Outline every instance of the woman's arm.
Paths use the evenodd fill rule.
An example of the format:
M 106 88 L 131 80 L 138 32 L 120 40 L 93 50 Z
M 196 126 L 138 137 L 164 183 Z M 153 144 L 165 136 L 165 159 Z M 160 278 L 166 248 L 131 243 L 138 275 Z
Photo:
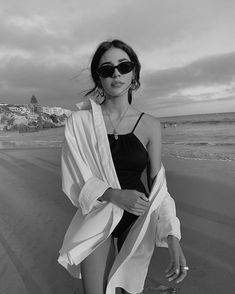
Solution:
M 161 165 L 161 148 L 162 150 L 161 144 L 162 146 L 161 137 L 161 125 L 159 120 L 151 116 L 147 116 L 145 120 L 145 126 L 146 132 L 148 135 L 148 139 L 147 147 L 149 158 L 149 163 L 147 167 L 147 173 L 148 187 L 150 191 L 152 186 L 152 185 L 160 169 Z
M 87 214 L 97 202 L 97 200 L 110 186 L 106 183 L 97 177 L 92 172 L 90 168 L 89 162 L 86 157 L 86 152 L 88 152 L 88 146 L 84 137 L 84 133 L 83 124 L 81 119 L 81 115 L 77 112 L 72 114 L 68 119 L 66 123 L 65 130 L 65 135 L 64 142 L 62 150 L 61 159 L 62 187 L 63 191 L 68 197 L 75 206 L 81 208 L 83 214 Z
M 146 210 L 150 204 L 148 199 L 145 195 L 145 194 L 135 190 L 124 189 L 120 190 L 121 189 L 116 189 L 108 188 L 104 193 L 99 199 L 100 201 L 104 201 L 111 202 L 121 208 L 135 215 L 139 216 L 143 214 Z
M 173 199 L 168 193 L 168 197 L 165 197 L 159 209 L 157 230 L 157 234 L 159 237 L 160 242 L 163 241 L 168 245 L 170 256 L 170 263 L 166 271 L 166 278 L 170 281 L 174 281 L 177 283 L 181 282 L 187 275 L 187 271 L 185 268 L 186 264 L 186 260 L 183 252 L 179 242 L 180 238 L 180 224 L 178 219 L 176 216 L 175 204 Z M 149 124 L 146 130 L 147 132 L 149 129 L 149 138 L 147 147 L 150 161 L 149 166 L 147 171 L 148 181 L 149 190 L 151 190 L 152 185 L 160 169 L 161 165 L 161 125 L 159 120 L 154 118 L 149 118 Z

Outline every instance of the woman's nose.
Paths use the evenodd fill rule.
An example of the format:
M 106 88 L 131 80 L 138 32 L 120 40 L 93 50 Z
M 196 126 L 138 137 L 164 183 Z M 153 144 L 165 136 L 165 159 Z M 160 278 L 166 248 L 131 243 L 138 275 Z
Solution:
M 120 73 L 116 67 L 114 70 L 114 72 L 112 76 L 115 77 L 120 76 Z

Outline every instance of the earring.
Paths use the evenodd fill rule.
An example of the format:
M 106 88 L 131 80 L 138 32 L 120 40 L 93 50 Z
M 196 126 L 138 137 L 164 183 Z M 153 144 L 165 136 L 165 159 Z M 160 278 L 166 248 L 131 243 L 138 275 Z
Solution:
M 95 91 L 96 98 L 95 99 L 98 104 L 102 104 L 105 100 L 106 99 L 105 94 L 103 88 L 99 88 L 97 87 Z
M 138 86 L 136 79 L 132 79 L 131 84 L 131 88 L 132 90 L 136 90 Z

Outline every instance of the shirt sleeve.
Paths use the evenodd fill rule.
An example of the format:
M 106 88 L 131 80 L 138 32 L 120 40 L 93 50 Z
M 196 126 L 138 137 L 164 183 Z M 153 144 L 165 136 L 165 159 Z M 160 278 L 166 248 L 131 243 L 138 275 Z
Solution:
M 180 226 L 180 222 L 176 214 L 175 202 L 173 198 L 171 197 L 169 193 L 167 193 L 162 202 L 158 210 L 158 214 L 156 238 L 156 246 L 163 247 L 168 247 L 167 242 L 167 236 L 172 235 L 176 237 L 180 240 L 181 238 Z
M 97 199 L 102 196 L 105 191 L 110 187 L 106 182 L 100 179 L 93 174 L 90 168 L 85 155 L 85 151 L 81 145 L 82 140 L 78 140 L 79 135 L 83 136 L 79 132 L 75 134 L 74 122 L 73 121 L 74 118 L 71 115 L 66 122 L 65 131 L 65 137 L 63 146 L 62 150 L 61 161 L 62 187 L 63 192 L 64 192 L 75 206 L 81 209 L 83 214 L 88 214 L 92 209 L 96 205 L 101 203 Z

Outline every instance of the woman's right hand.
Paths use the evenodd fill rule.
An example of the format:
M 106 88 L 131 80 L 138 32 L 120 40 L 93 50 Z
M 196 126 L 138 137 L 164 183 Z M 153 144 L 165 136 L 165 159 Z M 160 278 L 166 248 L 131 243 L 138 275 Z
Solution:
M 149 207 L 150 203 L 148 199 L 145 194 L 135 190 L 122 189 L 124 190 L 114 190 L 114 193 L 112 193 L 112 197 L 110 197 L 110 202 L 127 211 L 132 214 L 139 216 L 143 214 L 147 209 Z

